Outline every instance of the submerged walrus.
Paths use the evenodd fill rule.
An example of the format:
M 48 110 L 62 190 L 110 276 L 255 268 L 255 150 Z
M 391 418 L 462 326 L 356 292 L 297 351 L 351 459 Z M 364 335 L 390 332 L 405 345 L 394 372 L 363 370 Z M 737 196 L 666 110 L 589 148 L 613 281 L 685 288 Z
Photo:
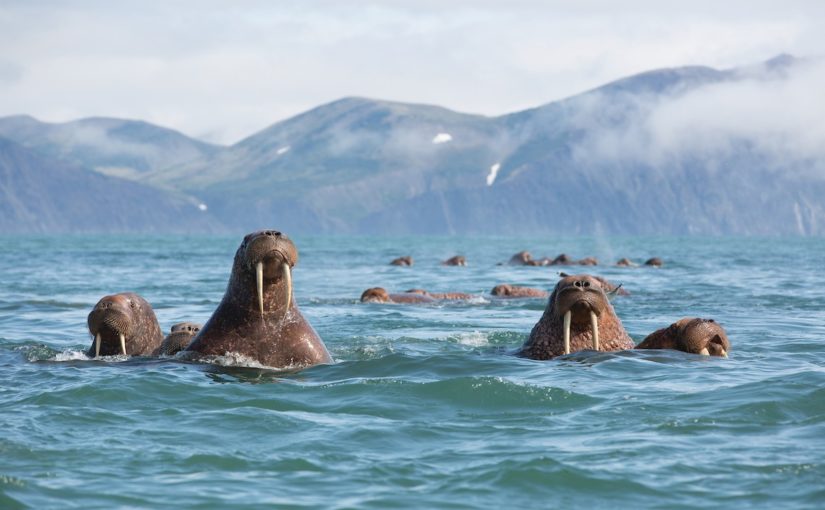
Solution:
M 726 357 L 731 348 L 724 328 L 712 319 L 706 319 L 685 317 L 665 328 L 660 329 L 648 335 L 635 349 L 673 349 L 695 354 Z
M 465 266 L 467 265 L 465 256 L 460 255 L 456 255 L 442 262 L 442 265 L 449 266 Z
M 183 322 L 175 324 L 171 327 L 170 334 L 165 337 L 158 351 L 158 355 L 172 356 L 185 349 L 200 330 L 202 325 L 190 322 Z
M 506 298 L 547 298 L 550 292 L 540 289 L 520 286 L 507 284 L 500 284 L 491 289 L 491 294 L 494 296 Z
M 294 367 L 333 362 L 321 339 L 299 311 L 293 297 L 291 272 L 298 259 L 298 252 L 291 240 L 277 231 L 267 230 L 248 234 L 236 252 L 229 282 L 221 303 L 186 350 L 206 355 L 223 355 L 237 353 L 271 367 Z
M 86 355 L 90 357 L 121 355 L 139 356 L 144 355 L 154 355 L 164 339 L 155 314 L 150 304 L 138 294 L 129 292 L 105 296 L 100 299 L 88 316 L 87 322 L 89 330 L 94 340 Z
M 390 265 L 399 266 L 414 266 L 414 259 L 410 256 L 403 256 L 395 259 L 390 262 Z
M 548 304 L 541 318 L 533 328 L 527 341 L 516 354 L 529 358 L 543 360 L 586 349 L 602 351 L 614 351 L 634 348 L 634 344 L 616 315 L 600 282 L 594 277 L 587 275 L 575 275 L 562 278 L 557 284 L 549 299 Z
M 360 297 L 360 302 L 371 303 L 404 303 L 409 304 L 432 303 L 437 300 L 428 294 L 417 292 L 393 293 L 388 293 L 385 288 L 378 287 L 366 289 Z

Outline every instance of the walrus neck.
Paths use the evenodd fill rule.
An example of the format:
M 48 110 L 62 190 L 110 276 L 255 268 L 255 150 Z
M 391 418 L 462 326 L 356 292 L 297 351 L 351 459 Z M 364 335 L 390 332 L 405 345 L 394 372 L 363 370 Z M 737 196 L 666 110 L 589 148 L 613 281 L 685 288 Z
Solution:
M 258 299 L 256 276 L 252 274 L 244 274 L 240 278 L 233 275 L 224 298 L 230 302 L 236 307 L 257 315 L 261 315 L 261 306 Z M 262 288 L 263 317 L 284 316 L 288 312 L 284 298 L 288 284 L 282 279 L 272 282 L 264 281 Z M 290 300 L 289 310 L 295 307 L 294 300 Z

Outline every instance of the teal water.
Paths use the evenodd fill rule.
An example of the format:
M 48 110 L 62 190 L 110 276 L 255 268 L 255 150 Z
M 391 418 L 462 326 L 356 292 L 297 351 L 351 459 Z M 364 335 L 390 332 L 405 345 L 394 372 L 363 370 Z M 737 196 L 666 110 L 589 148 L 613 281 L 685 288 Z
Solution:
M 85 317 L 101 295 L 134 290 L 153 304 L 164 331 L 180 320 L 206 321 L 223 293 L 239 237 L 1 237 L 0 251 L 0 508 L 514 508 L 581 507 L 604 508 L 822 508 L 825 496 L 825 239 L 567 238 L 295 238 L 301 257 L 294 273 L 295 294 L 302 311 L 322 337 L 338 363 L 291 373 L 255 368 L 193 364 L 171 359 L 87 360 L 81 353 L 90 343 Z M 544 300 L 501 301 L 485 296 L 468 302 L 426 306 L 359 304 L 360 291 L 372 286 L 486 293 L 496 284 L 508 282 L 550 288 L 557 278 L 554 268 L 496 266 L 524 248 L 536 255 L 596 256 L 604 263 L 626 256 L 639 261 L 656 254 L 667 261 L 663 269 L 585 268 L 623 285 L 633 295 L 613 300 L 615 309 L 635 341 L 683 316 L 711 317 L 725 325 L 734 347 L 729 359 L 711 359 L 674 352 L 579 353 L 549 363 L 520 359 L 508 354 L 522 343 L 544 308 Z M 468 256 L 469 268 L 441 267 L 437 262 L 458 253 Z M 389 267 L 388 260 L 409 253 L 417 260 L 413 268 Z

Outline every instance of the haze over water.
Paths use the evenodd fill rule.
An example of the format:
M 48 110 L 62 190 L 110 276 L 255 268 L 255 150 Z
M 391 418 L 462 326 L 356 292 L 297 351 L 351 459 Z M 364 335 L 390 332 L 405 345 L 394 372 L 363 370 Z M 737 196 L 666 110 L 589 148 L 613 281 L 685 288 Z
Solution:
M 493 508 L 497 507 L 770 508 L 818 508 L 825 499 L 825 369 L 823 339 L 825 312 L 825 239 L 619 238 L 407 238 L 297 237 L 300 259 L 294 272 L 295 296 L 302 311 L 321 336 L 337 362 L 290 374 L 266 369 L 184 363 L 174 359 L 87 360 L 81 352 L 90 345 L 85 316 L 104 294 L 131 290 L 142 294 L 154 307 L 164 331 L 181 320 L 206 321 L 223 294 L 239 237 L 108 236 L 1 237 L 0 247 L 0 508 L 263 508 Z M 684 316 L 714 318 L 726 327 L 733 349 L 729 359 L 712 359 L 670 351 L 575 354 L 549 363 L 520 359 L 508 354 L 522 343 L 544 309 L 545 300 L 496 300 L 487 293 L 499 282 L 552 288 L 559 270 L 603 275 L 632 293 L 612 303 L 634 341 Z M 374 285 L 398 292 L 413 287 L 479 293 L 477 300 L 428 306 L 360 304 L 359 293 Z M 594 268 L 496 266 L 524 248 L 537 257 L 567 253 L 576 258 L 596 256 L 602 265 Z M 666 260 L 663 269 L 610 267 L 621 256 L 640 262 L 653 255 Z M 439 262 L 455 254 L 466 255 L 469 267 L 442 267 Z M 388 266 L 389 260 L 411 254 L 417 263 L 411 268 Z

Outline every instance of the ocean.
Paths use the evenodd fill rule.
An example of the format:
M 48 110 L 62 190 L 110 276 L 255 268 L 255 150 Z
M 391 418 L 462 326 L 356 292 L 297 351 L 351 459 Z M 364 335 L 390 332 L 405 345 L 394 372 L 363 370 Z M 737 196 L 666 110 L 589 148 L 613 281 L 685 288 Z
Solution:
M 336 363 L 287 372 L 235 363 L 199 364 L 173 358 L 87 359 L 83 353 L 91 343 L 85 318 L 100 296 L 134 290 L 152 303 L 164 332 L 179 321 L 205 322 L 222 297 L 236 249 L 244 233 L 234 236 L 3 236 L 0 245 L 0 508 L 548 508 L 565 506 L 597 508 L 822 508 L 825 496 L 825 240 L 812 238 L 596 237 L 293 237 L 301 256 L 293 274 L 296 302 L 335 358 Z M 634 341 L 685 316 L 713 318 L 726 328 L 733 347 L 728 360 L 669 351 L 583 352 L 547 362 L 513 357 L 544 310 L 545 299 L 501 300 L 488 295 L 495 284 L 510 283 L 552 289 L 561 271 L 602 275 L 632 293 L 612 300 L 617 314 Z M 428 305 L 361 304 L 360 292 L 376 285 L 398 292 L 411 288 L 477 293 L 472 300 Z M 517 267 L 499 264 L 521 249 L 540 256 L 598 257 L 597 267 Z M 611 267 L 622 256 L 641 262 L 654 255 L 665 259 L 662 269 Z M 457 253 L 467 256 L 468 267 L 444 267 L 439 262 Z M 389 266 L 390 259 L 413 255 L 414 267 Z

